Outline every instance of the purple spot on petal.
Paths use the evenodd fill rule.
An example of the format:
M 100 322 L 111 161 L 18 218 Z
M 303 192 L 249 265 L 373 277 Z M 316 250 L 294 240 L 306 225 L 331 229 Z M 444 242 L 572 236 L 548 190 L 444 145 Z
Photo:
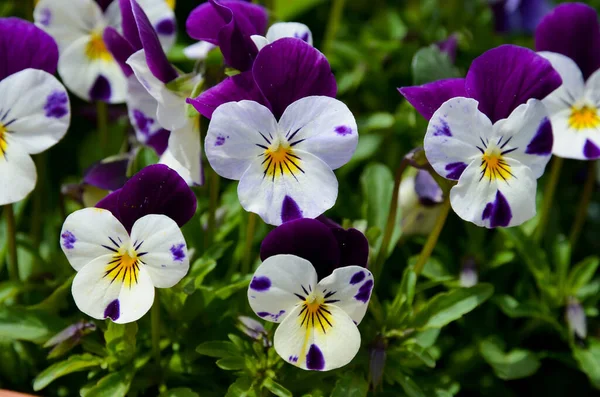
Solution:
M 216 137 L 215 145 L 213 146 L 222 146 L 225 142 L 227 137 L 220 135 Z
M 272 315 L 268 312 L 258 312 L 257 315 L 262 318 L 269 316 L 270 316 Z
M 482 220 L 489 219 L 490 225 L 491 228 L 508 226 L 512 217 L 512 212 L 510 206 L 508 202 L 502 193 L 498 190 L 496 194 L 495 200 L 493 202 L 487 203 L 482 214 Z
M 58 119 L 64 117 L 68 112 L 68 106 L 67 108 L 68 100 L 67 93 L 63 91 L 55 91 L 48 96 L 44 108 L 46 117 L 56 118 Z
M 70 231 L 66 231 L 60 236 L 63 240 L 63 246 L 67 249 L 72 249 L 74 248 L 74 244 L 77 240 L 75 236 Z
M 254 277 L 251 282 L 250 284 L 250 288 L 255 290 L 258 291 L 266 291 L 270 288 L 271 284 L 271 282 L 269 278 L 265 276 L 261 276 L 259 277 Z
M 160 35 L 172 35 L 175 31 L 175 21 L 172 19 L 164 19 L 156 24 L 155 28 L 156 32 Z
M 181 244 L 173 245 L 170 249 L 174 261 L 182 262 L 185 258 L 185 254 L 184 249 L 185 245 L 186 244 L 182 243 Z
M 302 212 L 299 207 L 297 203 L 291 197 L 286 195 L 284 198 L 282 205 L 282 210 L 281 214 L 282 222 L 283 223 L 297 219 L 302 218 Z
M 288 361 L 294 363 L 296 363 L 298 360 L 298 356 L 292 356 L 294 355 L 290 356 L 289 355 Z
M 358 271 L 360 272 L 357 272 L 352 276 L 350 280 L 350 284 L 354 285 L 360 282 L 365 278 L 365 273 L 362 271 Z
M 46 7 L 41 10 L 41 17 L 39 22 L 44 26 L 47 27 L 50 25 L 52 18 L 52 14 L 50 9 Z
M 323 370 L 325 367 L 325 360 L 322 352 L 317 345 L 313 344 L 312 343 L 306 356 L 306 365 L 307 369 L 314 370 Z
M 444 119 L 440 118 L 437 120 L 439 121 L 439 125 L 434 125 L 435 132 L 434 130 L 433 135 L 434 136 L 443 136 L 452 137 L 452 134 L 450 128 L 448 124 Z
M 371 293 L 373 286 L 373 280 L 369 279 L 360 287 L 357 293 L 354 297 L 355 299 L 360 301 L 364 303 L 366 303 L 369 301 Z
M 104 312 L 104 317 L 106 318 L 110 318 L 114 321 L 116 321 L 120 316 L 120 304 L 118 299 L 116 299 L 109 303 Z
M 300 34 L 297 32 L 294 33 L 294 37 L 306 42 L 308 42 L 309 37 L 309 33 L 310 32 L 306 31 L 302 34 Z
M 97 100 L 106 101 L 110 99 L 111 95 L 111 87 L 109 82 L 107 78 L 102 75 L 99 75 L 95 82 L 90 90 L 89 95 L 92 100 Z
M 147 136 L 150 134 L 150 130 L 151 126 L 155 121 L 151 117 L 147 117 L 143 112 L 137 109 L 133 109 L 133 116 L 135 120 L 135 124 L 140 132 Z
M 446 178 L 456 180 L 458 180 L 468 165 L 462 162 L 456 162 L 454 163 L 450 163 L 445 166 L 445 170 L 450 172 L 446 175 Z
M 551 124 L 548 118 L 544 118 L 540 124 L 536 133 L 536 134 L 526 148 L 525 153 L 529 154 L 538 155 L 548 155 L 552 152 L 553 140 L 553 136 Z
M 600 148 L 588 139 L 585 144 L 584 146 L 583 153 L 586 158 L 590 159 L 594 159 L 600 157 Z
M 340 135 L 345 136 L 351 134 L 352 134 L 352 128 L 348 126 L 342 125 L 341 126 L 337 126 L 335 129 L 335 132 Z

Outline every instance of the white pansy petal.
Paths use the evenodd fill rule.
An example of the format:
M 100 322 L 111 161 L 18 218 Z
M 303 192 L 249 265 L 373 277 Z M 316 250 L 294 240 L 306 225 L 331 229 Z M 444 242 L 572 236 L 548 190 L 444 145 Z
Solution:
M 0 205 L 11 204 L 19 201 L 26 197 L 35 187 L 37 176 L 35 165 L 28 153 L 16 142 L 12 140 L 10 136 L 0 134 Z
M 317 287 L 323 294 L 326 304 L 331 304 L 337 306 L 348 314 L 356 324 L 360 323 L 366 312 L 370 298 L 374 283 L 373 277 L 370 271 L 365 268 L 357 266 L 346 266 L 334 270 L 332 274 L 320 281 Z
M 31 154 L 37 154 L 56 144 L 65 134 L 69 126 L 70 120 L 70 105 L 68 95 L 63 85 L 52 75 L 42 70 L 30 69 L 25 69 L 6 78 L 0 82 L 0 127 L 6 130 L 14 141 L 18 142 L 22 149 Z
M 557 113 L 555 113 L 550 117 L 552 127 L 554 143 L 552 153 L 558 157 L 582 160 L 588 160 L 600 157 L 600 126 L 591 128 L 576 129 L 571 126 L 570 119 L 572 113 L 570 109 L 565 109 Z
M 204 41 L 200 41 L 196 43 L 184 48 L 183 51 L 185 56 L 190 59 L 195 60 L 204 60 L 210 51 L 216 47 L 214 44 Z
M 358 130 L 354 116 L 345 104 L 338 100 L 324 96 L 309 96 L 296 101 L 286 108 L 279 122 L 280 130 L 295 149 L 306 151 L 318 157 L 329 165 L 330 169 L 336 169 L 347 163 L 355 152 L 358 141 Z
M 173 9 L 171 9 L 165 0 L 137 0 L 137 1 L 148 17 L 157 34 L 162 47 L 166 53 L 173 45 L 175 43 L 177 30 L 175 15 Z
M 507 177 L 506 181 L 498 177 L 488 179 L 488 174 L 482 174 L 481 160 L 474 160 L 464 171 L 457 185 L 452 188 L 450 194 L 450 200 L 452 207 L 460 218 L 488 228 L 517 226 L 532 218 L 536 214 L 535 201 L 535 196 L 537 184 L 536 179 L 530 169 L 514 159 L 505 158 L 509 175 L 504 172 Z
M 268 30 L 266 36 L 266 38 L 270 44 L 271 43 L 281 38 L 290 37 L 297 38 L 302 40 L 311 45 L 313 45 L 313 41 L 312 34 L 309 28 L 305 25 L 301 23 L 293 22 L 280 22 L 272 25 Z
M 294 157 L 287 156 L 280 162 L 269 161 L 265 163 L 263 157 L 257 158 L 243 175 L 238 186 L 238 197 L 243 208 L 248 211 L 256 213 L 267 223 L 273 225 L 279 225 L 286 221 L 304 217 L 309 218 L 316 218 L 334 205 L 337 198 L 338 184 L 335 175 L 328 165 L 317 157 L 307 152 L 298 150 L 291 152 Z
M 34 20 L 36 25 L 48 32 L 56 41 L 60 51 L 61 55 L 67 47 L 77 40 L 87 35 L 96 28 L 103 24 L 103 12 L 94 0 L 40 0 L 37 4 L 34 11 Z
M 541 177 L 552 154 L 553 140 L 552 126 L 546 109 L 542 102 L 531 98 L 526 104 L 519 105 L 510 115 L 507 119 L 500 120 L 493 126 L 494 132 L 490 140 L 495 142 L 505 156 L 515 159 L 530 168 L 535 178 Z
M 175 221 L 164 215 L 150 214 L 139 219 L 133 224 L 131 235 L 131 241 L 142 266 L 148 273 L 154 286 L 158 288 L 168 288 L 174 286 L 186 275 L 189 268 L 189 260 L 186 243 L 183 234 Z
M 182 126 L 186 123 L 187 119 L 185 98 L 179 97 L 168 89 L 165 84 L 155 77 L 150 70 L 146 62 L 145 50 L 139 50 L 128 58 L 127 63 L 130 65 L 139 81 L 149 94 L 155 98 L 158 104 L 157 117 L 160 124 L 166 129 L 171 131 Z
M 125 102 L 127 91 L 127 80 L 118 64 L 105 48 L 99 48 L 91 41 L 98 40 L 91 36 L 87 36 L 79 39 L 70 45 L 60 56 L 58 66 L 58 72 L 68 89 L 81 98 L 88 101 L 99 100 L 109 103 L 121 103 Z M 94 50 L 90 50 L 93 46 Z
M 202 154 L 200 140 L 199 117 L 187 118 L 184 125 L 171 131 L 169 138 L 168 146 L 174 158 L 188 171 L 193 182 L 199 185 L 204 184 L 204 178 L 202 168 Z
M 150 137 L 159 132 L 163 129 L 156 119 L 158 105 L 156 101 L 141 84 L 137 79 L 135 75 L 130 75 L 127 81 L 128 85 L 127 106 L 130 122 L 134 129 L 139 142 L 146 143 Z
M 313 312 L 303 306 L 296 307 L 292 311 L 278 327 L 274 336 L 274 347 L 278 354 L 286 361 L 302 369 L 324 371 L 332 370 L 343 366 L 349 363 L 357 353 L 360 347 L 361 339 L 358 329 L 351 318 L 341 309 L 334 305 L 327 305 Z
M 68 216 L 63 224 L 60 236 L 60 245 L 68 260 L 71 265 L 75 270 L 79 270 L 88 263 L 99 257 L 108 255 L 111 256 L 115 254 L 121 246 L 125 244 L 130 240 L 127 232 L 121 223 L 114 217 L 110 211 L 98 208 L 87 208 L 73 212 Z
M 430 120 L 424 140 L 424 146 L 426 157 L 436 172 L 447 179 L 458 180 L 470 161 L 481 154 L 478 147 L 485 146 L 483 142 L 492 131 L 492 124 L 488 117 L 477 109 L 478 101 L 469 98 L 457 97 L 444 102 L 440 108 L 436 111 Z
M 136 271 L 130 270 L 126 273 L 122 272 L 115 276 L 110 270 L 112 256 L 103 256 L 92 261 L 79 270 L 73 281 L 72 292 L 75 303 L 82 312 L 96 319 L 104 319 L 108 318 L 117 323 L 127 323 L 135 321 L 142 317 L 153 305 L 155 290 L 148 273 L 143 267 Z
M 292 255 L 276 255 L 266 259 L 257 269 L 248 288 L 248 298 L 251 308 L 259 317 L 272 322 L 281 322 L 292 310 L 296 306 L 302 303 L 307 296 L 317 287 L 317 274 L 312 264 L 305 259 Z
M 267 45 L 271 43 L 269 41 L 266 37 L 258 35 L 253 35 L 249 38 L 251 38 L 255 45 L 258 51 L 259 51 Z
M 183 178 L 187 184 L 191 186 L 194 183 L 191 177 L 189 170 L 184 167 L 173 155 L 169 149 L 167 148 L 160 157 L 159 164 L 163 164 L 167 166 L 177 172 L 179 176 Z
M 122 16 L 120 8 L 119 1 L 113 1 L 106 8 L 103 14 L 104 18 L 104 22 L 106 26 L 112 27 L 118 30 L 121 30 L 122 20 Z M 138 2 L 141 0 L 137 0 Z
M 595 71 L 587 80 L 585 84 L 584 95 L 585 101 L 596 106 L 594 108 L 599 109 L 600 108 L 600 70 Z
M 538 54 L 550 61 L 553 67 L 559 74 L 562 80 L 561 86 L 543 99 L 543 103 L 548 109 L 550 116 L 554 114 L 570 107 L 577 101 L 582 98 L 584 91 L 584 80 L 581 71 L 575 62 L 570 58 L 561 54 L 550 52 L 539 52 Z
M 238 102 L 229 102 L 218 107 L 213 114 L 209 125 L 205 142 L 205 149 L 208 160 L 212 167 L 220 176 L 238 181 L 250 166 L 266 149 L 270 144 L 277 130 L 277 121 L 268 108 L 256 102 L 245 100 Z

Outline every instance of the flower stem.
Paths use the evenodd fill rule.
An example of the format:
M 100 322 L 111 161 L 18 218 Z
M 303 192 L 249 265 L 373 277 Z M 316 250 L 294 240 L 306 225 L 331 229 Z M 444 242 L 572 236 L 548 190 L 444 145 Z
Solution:
M 160 303 L 158 294 L 158 290 L 156 290 L 156 294 L 151 310 L 151 332 L 152 348 L 154 359 L 158 368 L 160 368 L 161 364 L 160 339 Z
M 424 266 L 428 260 L 437 242 L 446 220 L 450 209 L 450 204 L 449 195 L 446 195 L 441 207 L 440 213 L 432 230 L 428 237 L 426 242 L 422 249 L 416 264 L 415 263 L 414 270 L 418 276 L 422 271 Z
M 8 257 L 8 265 L 9 277 L 11 281 L 19 281 L 19 273 L 17 253 L 16 236 L 16 225 L 14 213 L 12 204 L 8 204 L 4 206 L 6 219 L 7 231 Z
M 106 153 L 108 141 L 108 108 L 106 103 L 101 101 L 96 101 L 97 117 L 97 128 L 99 136 L 101 150 L 103 155 L 107 154 Z
M 539 242 L 541 239 L 545 230 L 548 220 L 550 211 L 552 206 L 553 198 L 559 178 L 563 162 L 563 158 L 555 156 L 552 163 L 550 178 L 547 182 L 544 192 L 543 203 L 539 222 L 533 236 L 534 241 Z
M 207 236 L 207 240 L 206 248 L 215 240 L 216 226 L 216 214 L 218 206 L 219 193 L 220 185 L 220 179 L 219 175 L 215 172 L 211 170 L 209 173 L 209 210 L 208 215 Z
M 249 273 L 250 269 L 250 265 L 252 261 L 252 244 L 254 239 L 254 235 L 257 221 L 257 216 L 255 213 L 249 212 L 248 221 L 246 230 L 245 243 L 242 260 L 241 274 L 245 274 Z
M 343 11 L 345 4 L 345 0 L 333 0 L 332 5 L 330 11 L 327 27 L 323 41 L 323 52 L 328 58 L 331 54 L 332 46 L 338 31 L 342 18 Z
M 569 239 L 571 250 L 573 250 L 578 240 L 587 217 L 589 203 L 593 194 L 596 181 L 596 161 L 590 161 L 588 165 L 588 171 L 582 195 L 579 203 L 575 221 L 572 227 Z

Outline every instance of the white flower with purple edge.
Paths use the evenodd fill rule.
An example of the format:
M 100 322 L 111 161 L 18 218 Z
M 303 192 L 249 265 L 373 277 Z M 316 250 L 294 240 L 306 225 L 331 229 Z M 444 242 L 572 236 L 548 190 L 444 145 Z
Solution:
M 263 319 L 280 324 L 274 335 L 274 345 L 276 352 L 287 362 L 305 370 L 327 371 L 344 366 L 352 360 L 360 348 L 361 338 L 357 326 L 365 315 L 374 283 L 372 275 L 367 269 L 357 266 L 350 266 L 338 268 L 329 276 L 319 281 L 313 265 L 305 259 L 291 255 L 278 255 L 267 258 L 256 270 L 248 290 L 249 303 L 255 313 Z
M 268 30 L 266 36 L 252 35 L 251 38 L 259 51 L 267 45 L 279 39 L 287 37 L 297 38 L 302 40 L 308 44 L 313 45 L 312 33 L 308 27 L 302 23 L 292 22 L 280 22 L 272 25 Z

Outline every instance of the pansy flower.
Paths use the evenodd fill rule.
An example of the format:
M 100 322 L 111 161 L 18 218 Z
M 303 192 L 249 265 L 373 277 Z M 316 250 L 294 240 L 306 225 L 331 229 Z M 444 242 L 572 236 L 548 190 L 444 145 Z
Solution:
M 137 174 L 121 189 L 108 196 L 97 206 L 108 208 L 88 208 L 77 211 L 68 216 L 63 225 L 60 236 L 60 245 L 73 268 L 77 271 L 72 287 L 73 296 L 76 304 L 81 311 L 96 319 L 109 319 L 118 323 L 126 323 L 138 320 L 151 308 L 154 298 L 154 288 L 170 288 L 182 279 L 188 271 L 189 265 L 186 243 L 179 227 L 189 220 L 195 209 L 196 201 L 192 192 L 176 172 L 163 165 L 148 166 Z
M 276 255 L 265 260 L 255 272 L 248 290 L 248 297 L 251 308 L 260 317 L 268 321 L 280 323 L 274 335 L 274 346 L 276 351 L 286 362 L 306 370 L 328 371 L 348 364 L 358 352 L 361 342 L 360 332 L 357 327 L 365 314 L 374 283 L 372 274 L 366 269 L 356 266 L 349 266 L 336 269 L 331 275 L 319 281 L 314 267 L 308 260 L 292 255 Z
M 346 230 L 339 225 L 323 216 L 316 219 L 306 218 L 293 220 L 286 222 L 269 232 L 261 244 L 260 256 L 263 261 L 272 256 L 283 254 L 289 254 L 306 259 L 315 267 L 319 280 L 327 277 L 337 268 L 348 266 L 366 267 L 369 253 L 369 248 L 367 239 L 359 230 L 352 228 Z
M 0 206 L 22 200 L 35 188 L 37 176 L 36 167 L 30 155 L 41 153 L 54 145 L 65 135 L 70 123 L 70 102 L 64 86 L 52 75 L 56 70 L 58 59 L 58 48 L 52 37 L 31 23 L 17 18 L 0 18 Z
M 541 51 L 539 54 L 548 59 L 563 79 L 563 85 L 543 101 L 550 114 L 554 135 L 553 153 L 560 157 L 584 160 L 600 158 L 600 71 L 600 26 L 596 11 L 589 6 L 579 3 L 571 3 L 558 6 L 542 20 L 536 31 L 536 50 Z
M 121 15 L 118 1 L 97 3 L 93 0 L 40 0 L 35 9 L 34 16 L 36 24 L 56 39 L 60 52 L 58 71 L 68 89 L 82 99 L 90 101 L 96 100 L 111 103 L 121 103 L 125 101 L 127 87 L 125 77 L 109 51 L 103 39 L 103 32 L 107 26 L 121 30 Z M 151 15 L 158 19 L 154 21 L 156 28 L 165 33 L 162 37 L 165 46 L 171 46 L 175 39 L 175 21 L 174 14 L 165 0 L 140 0 Z
M 505 45 L 488 51 L 473 61 L 466 78 L 445 80 L 418 87 L 401 88 L 401 92 L 422 115 L 430 120 L 424 142 L 426 157 L 436 172 L 445 178 L 459 182 L 450 191 L 450 202 L 455 212 L 463 219 L 488 228 L 513 226 L 521 224 L 535 215 L 535 195 L 537 182 L 550 158 L 553 142 L 552 129 L 545 106 L 539 101 L 561 85 L 560 77 L 547 60 L 527 49 L 510 45 Z
M 186 29 L 189 36 L 197 40 L 201 40 L 210 43 L 219 47 L 228 66 L 232 67 L 241 71 L 245 71 L 250 69 L 258 51 L 251 37 L 255 35 L 264 35 L 268 21 L 268 16 L 266 11 L 263 7 L 243 1 L 235 0 L 211 0 L 193 9 L 186 22 Z
M 313 45 L 312 33 L 308 27 L 302 23 L 292 22 L 280 22 L 272 25 L 267 31 L 266 36 L 252 35 L 251 38 L 259 51 L 267 45 L 279 39 L 287 37 L 297 38 L 302 40 L 310 45 Z
M 399 188 L 399 196 L 398 200 L 401 216 L 401 227 L 403 235 L 418 234 L 429 234 L 433 227 L 440 211 L 440 205 L 443 200 L 443 192 L 437 183 L 427 171 L 419 169 L 416 173 L 404 176 Z

